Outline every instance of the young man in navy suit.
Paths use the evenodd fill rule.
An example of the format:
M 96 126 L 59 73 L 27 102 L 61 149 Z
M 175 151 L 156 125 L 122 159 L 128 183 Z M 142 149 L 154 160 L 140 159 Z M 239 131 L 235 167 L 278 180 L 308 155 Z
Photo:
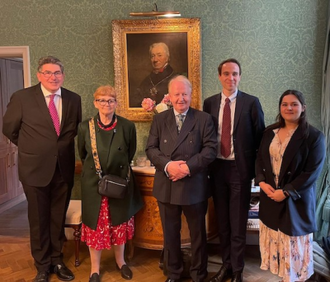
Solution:
M 243 280 L 242 275 L 244 264 L 244 254 L 246 238 L 246 229 L 250 199 L 251 191 L 251 181 L 255 175 L 255 163 L 256 155 L 261 139 L 264 128 L 264 117 L 261 105 L 258 98 L 238 90 L 238 86 L 241 76 L 241 67 L 239 63 L 236 59 L 228 59 L 219 64 L 218 70 L 219 79 L 222 85 L 222 92 L 206 99 L 205 98 L 203 110 L 212 116 L 218 139 L 218 151 L 216 160 L 210 165 L 213 195 L 219 231 L 221 254 L 223 264 L 219 271 L 215 276 L 211 278 L 210 282 L 223 282 L 230 276 L 232 282 L 239 282 Z M 224 112 L 229 114 L 223 120 Z M 228 131 L 222 130 L 228 127 Z M 225 107 L 227 101 L 227 110 Z M 227 138 L 224 137 L 228 134 Z
M 75 93 L 61 87 L 64 80 L 64 66 L 56 57 L 49 56 L 39 59 L 37 77 L 40 83 L 34 86 L 15 92 L 12 96 L 3 119 L 3 133 L 13 143 L 18 146 L 18 164 L 19 178 L 22 184 L 28 203 L 28 215 L 30 230 L 31 252 L 38 272 L 34 282 L 49 282 L 49 273 L 54 272 L 60 280 L 69 281 L 74 279 L 74 275 L 63 263 L 61 253 L 64 240 L 64 227 L 66 212 L 70 198 L 73 185 L 75 162 L 74 137 L 77 133 L 77 127 L 81 120 L 81 97 Z

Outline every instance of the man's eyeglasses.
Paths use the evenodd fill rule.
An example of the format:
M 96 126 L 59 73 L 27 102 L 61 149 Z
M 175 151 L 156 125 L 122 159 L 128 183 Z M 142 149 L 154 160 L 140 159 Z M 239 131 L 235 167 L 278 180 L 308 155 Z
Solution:
M 102 106 L 104 106 L 108 104 L 111 105 L 115 103 L 116 101 L 116 99 L 102 100 L 104 99 L 97 99 L 94 101 L 96 101 Z
M 61 71 L 52 72 L 48 71 L 44 71 L 46 72 L 41 72 L 39 73 L 43 74 L 44 77 L 48 79 L 53 75 L 57 78 L 61 77 L 63 74 Z

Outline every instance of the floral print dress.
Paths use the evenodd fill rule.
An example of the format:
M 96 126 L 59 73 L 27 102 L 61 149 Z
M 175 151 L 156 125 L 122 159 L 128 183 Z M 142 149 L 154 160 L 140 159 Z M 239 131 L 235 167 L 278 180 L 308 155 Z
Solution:
M 278 230 L 274 230 L 269 228 L 260 221 L 259 234 L 260 234 L 259 241 L 261 256 L 261 264 L 260 268 L 264 270 L 269 270 L 280 277 L 282 277 L 284 282 L 305 281 L 313 274 L 313 251 L 312 247 L 313 237 L 313 233 L 301 236 L 290 236 L 285 234 Z M 278 135 L 279 129 L 274 129 L 275 135 L 269 148 L 272 166 L 276 185 L 278 184 L 278 178 L 282 162 L 282 158 L 286 148 L 295 130 L 294 128 L 282 143 Z
M 82 223 L 81 237 L 81 241 L 86 243 L 87 246 L 96 250 L 111 249 L 111 245 L 121 245 L 132 239 L 134 235 L 134 216 L 129 219 L 128 221 L 116 226 L 112 226 L 111 221 L 111 216 L 107 197 L 102 196 L 101 205 L 98 220 L 96 231 Z M 110 130 L 116 127 L 116 122 L 110 127 L 104 128 L 99 122 L 98 124 L 99 127 L 104 130 Z

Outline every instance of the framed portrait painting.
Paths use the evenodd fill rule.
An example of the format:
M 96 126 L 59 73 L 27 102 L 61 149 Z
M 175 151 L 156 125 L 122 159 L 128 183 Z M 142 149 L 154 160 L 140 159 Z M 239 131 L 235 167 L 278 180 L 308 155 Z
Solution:
M 177 75 L 181 74 L 187 76 L 192 84 L 192 96 L 191 107 L 201 109 L 201 90 L 200 79 L 201 73 L 200 18 L 183 18 L 181 19 L 162 19 L 140 20 L 112 20 L 112 26 L 115 80 L 115 87 L 117 91 L 117 96 L 118 106 L 116 111 L 120 115 L 133 121 L 151 121 L 153 114 L 144 110 L 141 105 L 143 98 L 150 98 L 157 104 L 161 101 L 168 92 L 167 86 L 170 79 Z

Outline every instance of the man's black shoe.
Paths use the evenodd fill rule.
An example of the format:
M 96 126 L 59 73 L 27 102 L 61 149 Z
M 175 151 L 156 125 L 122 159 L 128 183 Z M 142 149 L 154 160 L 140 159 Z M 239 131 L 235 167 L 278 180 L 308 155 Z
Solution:
M 232 269 L 228 269 L 227 267 L 223 265 L 217 273 L 213 276 L 209 282 L 223 282 L 228 278 L 232 276 Z
M 49 275 L 48 271 L 38 271 L 37 275 L 36 276 L 33 281 L 34 282 L 48 282 L 49 280 Z
M 54 266 L 53 271 L 57 276 L 58 279 L 64 281 L 70 281 L 74 279 L 75 277 L 71 270 L 69 269 L 62 263 L 63 264 L 58 264 Z
M 241 282 L 243 281 L 242 272 L 240 271 L 236 272 L 234 272 L 232 277 L 231 282 Z

